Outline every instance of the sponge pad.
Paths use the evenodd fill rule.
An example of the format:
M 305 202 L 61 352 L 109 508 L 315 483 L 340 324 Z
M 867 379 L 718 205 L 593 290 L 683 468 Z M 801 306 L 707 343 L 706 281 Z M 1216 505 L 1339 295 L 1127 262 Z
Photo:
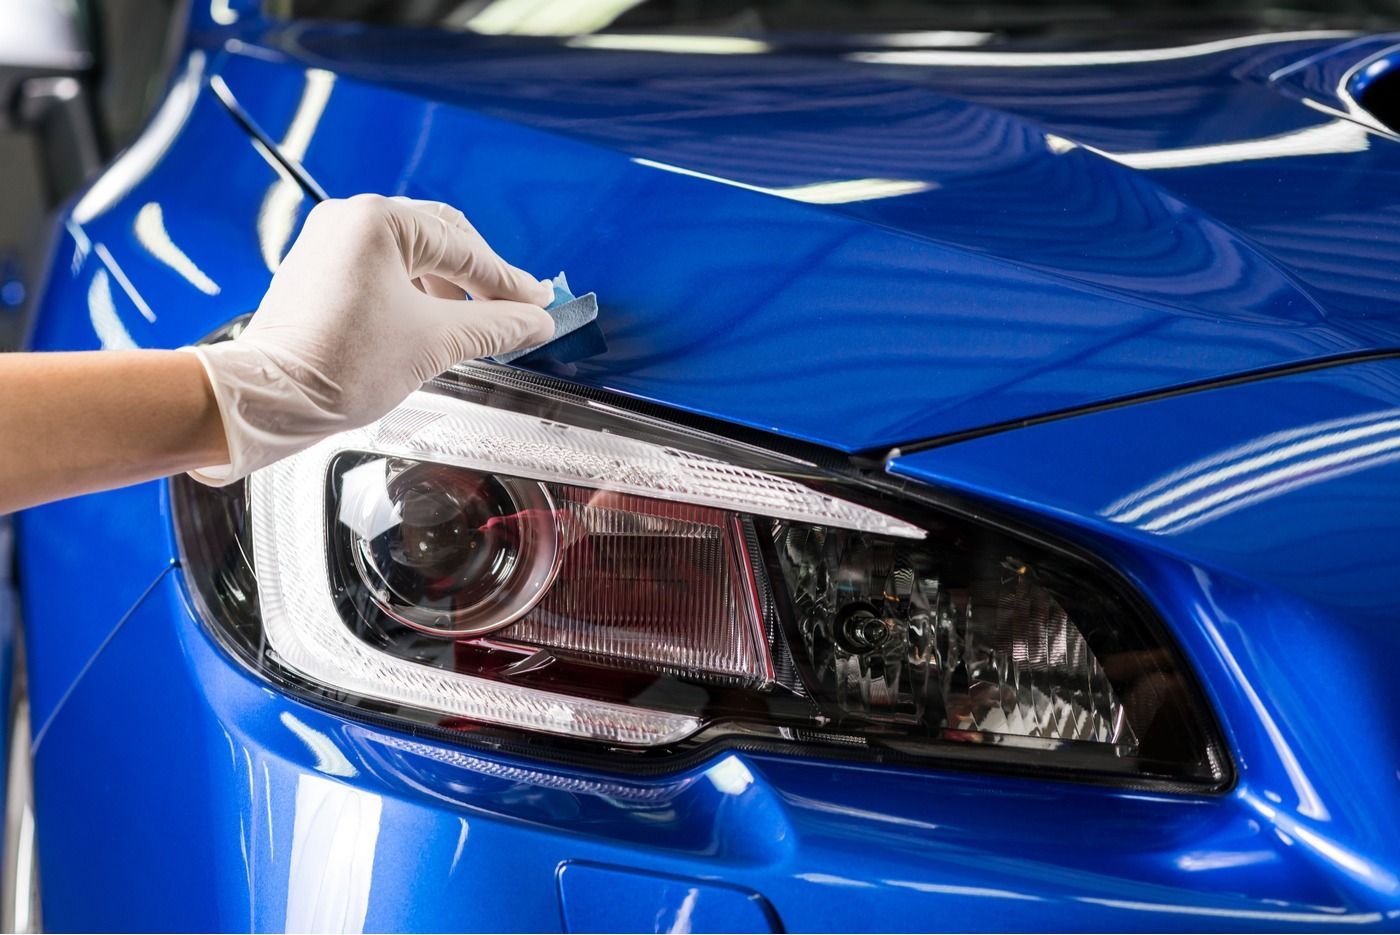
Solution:
M 555 321 L 555 333 L 550 342 L 497 355 L 492 359 L 499 363 L 508 363 L 533 352 L 595 320 L 598 313 L 596 295 L 592 292 L 576 298 L 570 291 L 565 274 L 561 271 L 552 281 L 554 292 L 554 301 L 545 309 Z

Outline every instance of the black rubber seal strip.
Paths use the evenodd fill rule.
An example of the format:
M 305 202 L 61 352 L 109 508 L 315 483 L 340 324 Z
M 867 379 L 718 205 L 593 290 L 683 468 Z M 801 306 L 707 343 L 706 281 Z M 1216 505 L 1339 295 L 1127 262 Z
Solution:
M 899 457 L 1008 431 L 1090 414 L 1216 389 L 1224 388 L 1347 365 L 1395 359 L 1400 359 L 1400 348 L 1349 352 L 1305 361 L 1242 372 L 1231 376 L 1204 379 L 1115 398 L 1095 403 L 1055 410 L 1034 416 L 1000 422 L 977 428 L 958 431 L 889 447 L 880 446 L 859 452 L 857 458 L 887 462 Z
M 220 74 L 213 74 L 206 82 L 208 88 L 239 125 L 266 151 L 266 155 L 288 172 L 311 198 L 318 202 L 327 200 L 329 196 L 325 191 L 298 162 L 287 158 L 279 145 L 269 137 L 238 103 L 231 90 Z

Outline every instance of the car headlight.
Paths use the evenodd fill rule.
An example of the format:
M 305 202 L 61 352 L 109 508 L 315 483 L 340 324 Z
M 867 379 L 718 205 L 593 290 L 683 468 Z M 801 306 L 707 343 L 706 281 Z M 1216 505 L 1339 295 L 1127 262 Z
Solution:
M 219 641 L 260 674 L 313 701 L 472 742 L 576 759 L 606 753 L 605 766 L 655 768 L 717 743 L 787 747 L 898 761 L 964 761 L 1152 783 L 1220 787 L 1229 766 L 1195 684 L 1144 608 L 1115 577 L 1063 549 L 925 501 L 917 493 L 619 408 L 493 365 L 470 365 L 443 377 L 371 426 L 342 433 L 228 488 L 212 489 L 178 477 L 170 488 L 184 572 L 201 617 Z

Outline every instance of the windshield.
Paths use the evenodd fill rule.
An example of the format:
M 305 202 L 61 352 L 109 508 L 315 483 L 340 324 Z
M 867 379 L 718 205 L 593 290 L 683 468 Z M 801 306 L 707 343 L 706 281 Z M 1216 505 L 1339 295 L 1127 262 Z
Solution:
M 602 32 L 699 33 L 725 35 L 814 34 L 891 39 L 895 44 L 940 45 L 980 44 L 1000 35 L 1140 35 L 1157 30 L 1263 30 L 1332 27 L 1386 30 L 1400 22 L 1400 0 L 1179 0 L 1173 4 L 1152 0 L 1076 0 L 1069 2 L 986 2 L 982 0 L 650 0 L 271 0 L 268 7 L 281 16 L 357 20 L 391 25 L 424 26 L 499 35 L 570 36 Z

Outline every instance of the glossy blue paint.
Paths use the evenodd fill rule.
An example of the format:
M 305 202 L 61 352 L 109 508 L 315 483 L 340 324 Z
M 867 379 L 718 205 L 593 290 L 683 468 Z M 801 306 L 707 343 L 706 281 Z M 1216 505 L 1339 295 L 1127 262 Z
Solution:
M 773 932 L 775 919 L 762 897 L 732 887 L 627 870 L 570 862 L 560 865 L 557 876 L 564 931 L 573 933 L 596 932 Z
M 212 930 L 327 928 L 362 920 L 365 930 L 556 931 L 562 926 L 555 879 L 561 864 L 582 862 L 731 886 L 761 894 L 789 930 L 924 929 L 932 918 L 951 928 L 1214 929 L 1381 924 L 1377 904 L 1331 873 L 1241 796 L 1195 798 L 950 772 L 879 769 L 772 756 L 721 754 L 690 770 L 652 780 L 607 776 L 448 747 L 356 723 L 295 703 L 230 663 L 193 620 L 177 572 L 168 572 L 125 622 L 62 709 L 36 753 L 39 805 L 47 923 L 64 930 L 103 927 Z M 95 730 L 96 726 L 149 719 L 158 711 L 153 731 Z
M 177 73 L 169 98 L 140 142 L 118 158 L 103 178 L 73 204 L 54 251 L 54 269 L 40 303 L 31 344 L 40 351 L 172 347 L 191 343 L 256 306 L 276 265 L 311 206 L 300 187 L 258 152 L 243 130 L 205 88 L 207 56 L 195 51 Z M 73 499 L 25 511 L 17 518 L 23 579 L 57 583 L 23 592 L 31 655 L 30 686 L 35 732 L 41 731 L 70 685 L 156 574 L 173 560 L 157 483 Z M 226 158 L 209 160 L 210 151 Z
M 851 60 L 823 47 L 714 58 L 572 49 L 556 42 L 380 33 L 346 27 L 267 28 L 246 4 L 195 4 L 190 42 L 167 104 L 140 142 L 71 207 L 40 311 L 35 347 L 180 346 L 254 306 L 312 201 L 270 147 L 334 195 L 367 188 L 458 201 L 506 256 L 545 274 L 560 268 L 602 297 L 602 351 L 561 366 L 572 379 L 852 451 L 1253 369 L 1396 346 L 1395 234 L 1386 219 L 1400 198 L 1395 140 L 1299 102 L 1388 45 L 1319 34 L 1108 66 L 1083 60 L 1028 68 L 975 57 L 920 64 Z M 1385 445 L 1400 417 L 1400 363 L 1345 366 L 1061 420 L 896 459 L 897 475 L 968 492 L 1073 540 L 1118 567 L 1160 612 L 1221 718 L 1240 782 L 1221 796 L 1187 796 L 945 770 L 908 770 L 729 752 L 658 778 L 608 775 L 476 751 L 354 721 L 296 702 L 233 663 L 193 618 L 170 537 L 163 488 L 155 483 L 28 512 L 21 517 L 23 593 L 37 706 L 37 810 L 46 924 L 55 929 L 345 929 L 558 930 L 574 922 L 571 873 L 632 873 L 636 903 L 679 912 L 665 881 L 693 881 L 704 912 L 715 892 L 756 894 L 786 930 L 1400 928 L 1397 692 L 1385 663 L 1395 654 L 1396 468 Z M 909 183 L 855 201 L 850 179 Z M 1216 489 L 1248 482 L 1224 512 L 1206 500 Z M 221 92 L 259 129 L 258 142 L 227 112 Z
M 1063 525 L 1136 554 L 1117 566 L 1161 583 L 1145 583 L 1169 621 L 1199 620 L 1199 626 L 1176 628 L 1233 733 L 1241 780 L 1235 796 L 1262 805 L 1271 820 L 1318 860 L 1391 904 L 1400 903 L 1400 847 L 1391 829 L 1400 826 L 1400 694 L 1391 666 L 1400 649 L 1394 609 L 1400 599 L 1400 497 L 1400 442 L 1400 361 L 1335 367 L 1259 383 L 1207 391 L 1047 424 L 897 458 L 893 472 L 966 492 Z M 1362 721 L 1353 720 L 1340 696 L 1365 700 Z M 1189 443 L 1163 446 L 1160 439 L 1185 435 Z
M 367 190 L 460 202 L 506 254 L 563 269 L 602 297 L 607 352 L 573 363 L 575 380 L 845 449 L 871 448 L 1254 369 L 1395 346 L 1400 329 L 1385 296 L 1396 235 L 1382 218 L 1400 198 L 1395 139 L 1318 111 L 1267 81 L 1280 62 L 1302 62 L 1347 40 L 1316 37 L 1128 66 L 1007 68 L 971 67 L 915 67 L 797 54 L 686 56 L 570 48 L 560 43 L 313 26 L 249 37 L 214 66 L 250 117 L 273 140 L 298 127 L 294 157 L 331 195 Z
M 29 685 L 35 732 L 40 731 L 73 681 L 123 615 L 133 605 L 153 576 L 170 562 L 169 549 L 133 548 L 133 541 L 165 538 L 162 523 L 131 523 L 131 517 L 160 516 L 157 484 L 147 484 L 109 493 L 80 497 L 25 511 L 16 518 L 20 580 L 49 582 L 45 587 L 22 589 L 22 607 L 31 659 Z M 102 346 L 96 331 L 120 320 L 146 322 L 90 249 L 81 256 L 71 235 L 65 232 L 55 252 L 55 263 L 64 264 L 64 275 L 51 277 L 39 312 L 34 347 L 93 350 Z

